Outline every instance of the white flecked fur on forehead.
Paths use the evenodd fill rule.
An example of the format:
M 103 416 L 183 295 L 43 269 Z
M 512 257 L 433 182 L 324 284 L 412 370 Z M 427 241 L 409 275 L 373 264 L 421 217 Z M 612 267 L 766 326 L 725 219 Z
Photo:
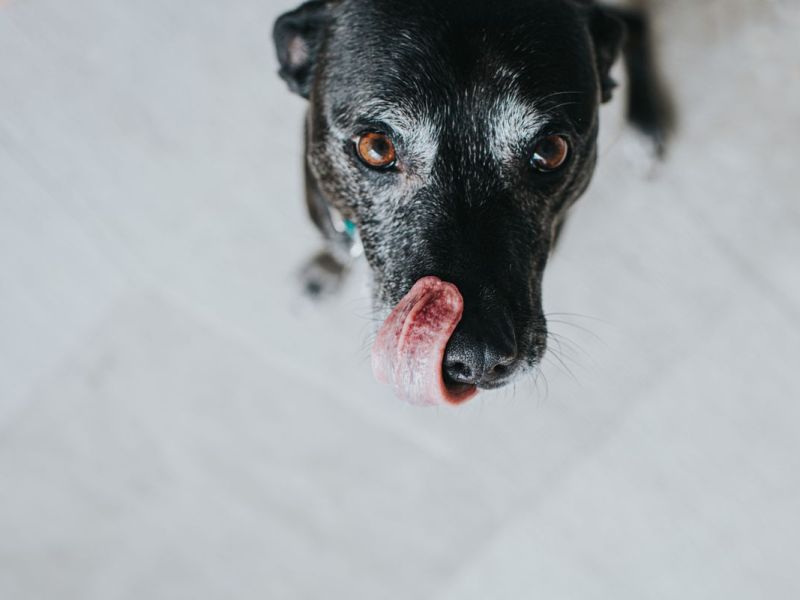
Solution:
M 540 135 L 547 121 L 547 112 L 525 98 L 516 90 L 512 79 L 503 85 L 503 93 L 489 94 L 482 92 L 481 102 L 490 101 L 489 110 L 479 112 L 485 116 L 482 120 L 476 115 L 463 127 L 473 129 L 473 135 L 480 136 L 480 143 L 499 164 L 507 164 L 517 158 L 526 144 Z M 424 175 L 431 169 L 437 154 L 443 125 L 440 117 L 434 109 L 426 110 L 380 99 L 372 99 L 359 106 L 359 117 L 387 125 L 403 139 L 405 155 L 415 163 L 418 175 Z M 353 131 L 345 131 L 335 127 L 341 137 L 353 136 Z M 473 95 L 478 96 L 477 91 L 473 91 Z M 474 103 L 478 98 L 470 98 Z
M 546 111 L 542 110 L 525 98 L 515 90 L 513 85 L 505 85 L 504 93 L 495 95 L 487 112 L 479 111 L 486 115 L 484 123 L 472 119 L 464 127 L 476 126 L 475 134 L 482 136 L 488 146 L 492 156 L 501 163 L 505 163 L 519 152 L 521 146 L 539 135 L 546 122 Z M 380 101 L 373 101 L 364 106 L 364 114 L 370 118 L 385 123 L 402 136 L 409 151 L 416 157 L 431 162 L 435 157 L 441 132 L 441 124 L 432 111 L 412 110 L 402 105 L 393 105 Z
M 431 118 L 430 111 L 416 109 L 401 102 L 390 102 L 377 99 L 373 99 L 360 107 L 361 116 L 385 123 L 402 136 L 407 137 L 418 135 L 420 131 L 424 133 L 433 133 L 436 129 Z
M 546 122 L 545 113 L 515 92 L 496 97 L 488 113 L 488 121 L 487 125 L 490 138 L 490 146 L 493 157 L 504 164 L 518 155 L 522 145 L 533 139 L 539 135 Z

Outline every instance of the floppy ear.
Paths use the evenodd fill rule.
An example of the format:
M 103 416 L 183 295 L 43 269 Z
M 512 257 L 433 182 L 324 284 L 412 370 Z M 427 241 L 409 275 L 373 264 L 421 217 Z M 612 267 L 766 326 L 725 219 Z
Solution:
M 328 3 L 322 0 L 311 0 L 298 8 L 279 17 L 275 23 L 273 31 L 273 37 L 280 66 L 279 74 L 287 83 L 291 91 L 308 98 L 313 80 L 315 61 L 328 20 Z
M 609 75 L 610 70 L 617 58 L 624 42 L 625 34 L 625 26 L 622 22 L 602 6 L 593 6 L 590 15 L 589 26 L 594 45 L 596 66 L 601 87 L 601 93 L 602 103 L 611 100 L 612 92 L 617 84 Z

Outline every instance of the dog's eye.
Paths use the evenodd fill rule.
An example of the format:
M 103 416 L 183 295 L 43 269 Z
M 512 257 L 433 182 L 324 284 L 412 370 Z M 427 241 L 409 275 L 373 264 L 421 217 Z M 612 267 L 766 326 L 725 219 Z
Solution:
M 396 153 L 395 148 L 390 138 L 385 134 L 374 132 L 367 132 L 360 135 L 356 141 L 356 147 L 357 153 L 362 162 L 371 168 L 380 169 L 390 168 L 396 162 Z
M 539 141 L 534 148 L 533 155 L 531 161 L 533 165 L 537 170 L 545 172 L 553 171 L 564 165 L 569 153 L 569 145 L 565 137 L 558 135 L 552 135 L 544 138 Z

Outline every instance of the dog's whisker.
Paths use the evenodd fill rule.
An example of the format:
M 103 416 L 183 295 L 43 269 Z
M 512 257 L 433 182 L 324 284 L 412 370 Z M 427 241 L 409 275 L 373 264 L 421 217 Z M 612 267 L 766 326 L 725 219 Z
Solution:
M 583 332 L 590 336 L 597 341 L 603 342 L 602 338 L 598 334 L 591 330 L 583 326 L 573 323 L 566 321 L 554 319 L 549 319 L 549 323 L 554 324 L 552 323 L 568 326 L 574 328 Z
M 551 316 L 570 317 L 582 318 L 599 322 L 608 325 L 612 324 L 608 321 L 599 317 L 594 316 L 580 313 L 566 312 L 548 312 L 543 315 L 547 318 Z
M 583 370 L 585 366 L 586 359 L 590 358 L 589 354 L 585 352 L 579 352 L 581 349 L 575 347 L 571 348 L 567 347 L 566 350 L 558 341 L 555 340 L 557 345 L 550 345 L 548 348 L 548 352 L 558 356 L 562 360 L 566 361 L 575 368 Z M 580 357 L 575 356 L 580 353 Z
M 571 91 L 564 91 L 554 92 L 546 95 L 539 99 L 537 103 L 541 103 L 545 102 L 551 98 L 558 96 L 565 95 L 585 95 L 587 92 L 576 90 Z
M 557 346 L 550 345 L 548 348 L 548 353 L 551 353 L 555 356 L 562 360 L 567 360 L 571 362 L 575 367 L 582 367 L 581 363 L 572 356 L 566 353 L 558 340 L 552 340 L 556 342 Z
M 559 109 L 568 106 L 580 104 L 577 102 L 564 102 L 556 105 L 545 108 L 544 113 L 545 115 L 549 115 L 553 113 Z
M 568 350 L 588 356 L 588 354 L 578 343 L 562 334 L 551 330 L 548 333 L 548 340 L 553 339 L 559 346 L 560 351 L 565 344 Z
M 559 363 L 556 365 L 551 360 L 550 362 L 556 366 L 560 366 L 567 375 L 576 383 L 580 383 L 578 379 L 574 373 L 561 358 L 558 353 L 554 352 L 550 352 L 544 356 L 545 361 L 546 360 L 551 357 L 555 359 Z
M 539 375 L 535 369 L 530 375 L 531 379 L 533 382 L 535 393 L 537 399 L 541 397 L 541 393 L 539 387 L 539 381 L 538 383 Z
M 546 402 L 549 400 L 550 390 L 550 386 L 549 381 L 546 374 L 543 369 L 538 369 L 545 384 L 545 395 L 542 402 Z

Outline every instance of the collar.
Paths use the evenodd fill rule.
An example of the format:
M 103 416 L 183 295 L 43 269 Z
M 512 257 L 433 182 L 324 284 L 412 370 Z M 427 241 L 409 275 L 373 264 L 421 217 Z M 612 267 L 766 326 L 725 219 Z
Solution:
M 326 205 L 330 221 L 335 231 L 344 237 L 349 253 L 352 258 L 357 258 L 363 254 L 363 248 L 358 231 L 357 225 L 353 221 L 344 218 L 338 210 L 326 203 Z

